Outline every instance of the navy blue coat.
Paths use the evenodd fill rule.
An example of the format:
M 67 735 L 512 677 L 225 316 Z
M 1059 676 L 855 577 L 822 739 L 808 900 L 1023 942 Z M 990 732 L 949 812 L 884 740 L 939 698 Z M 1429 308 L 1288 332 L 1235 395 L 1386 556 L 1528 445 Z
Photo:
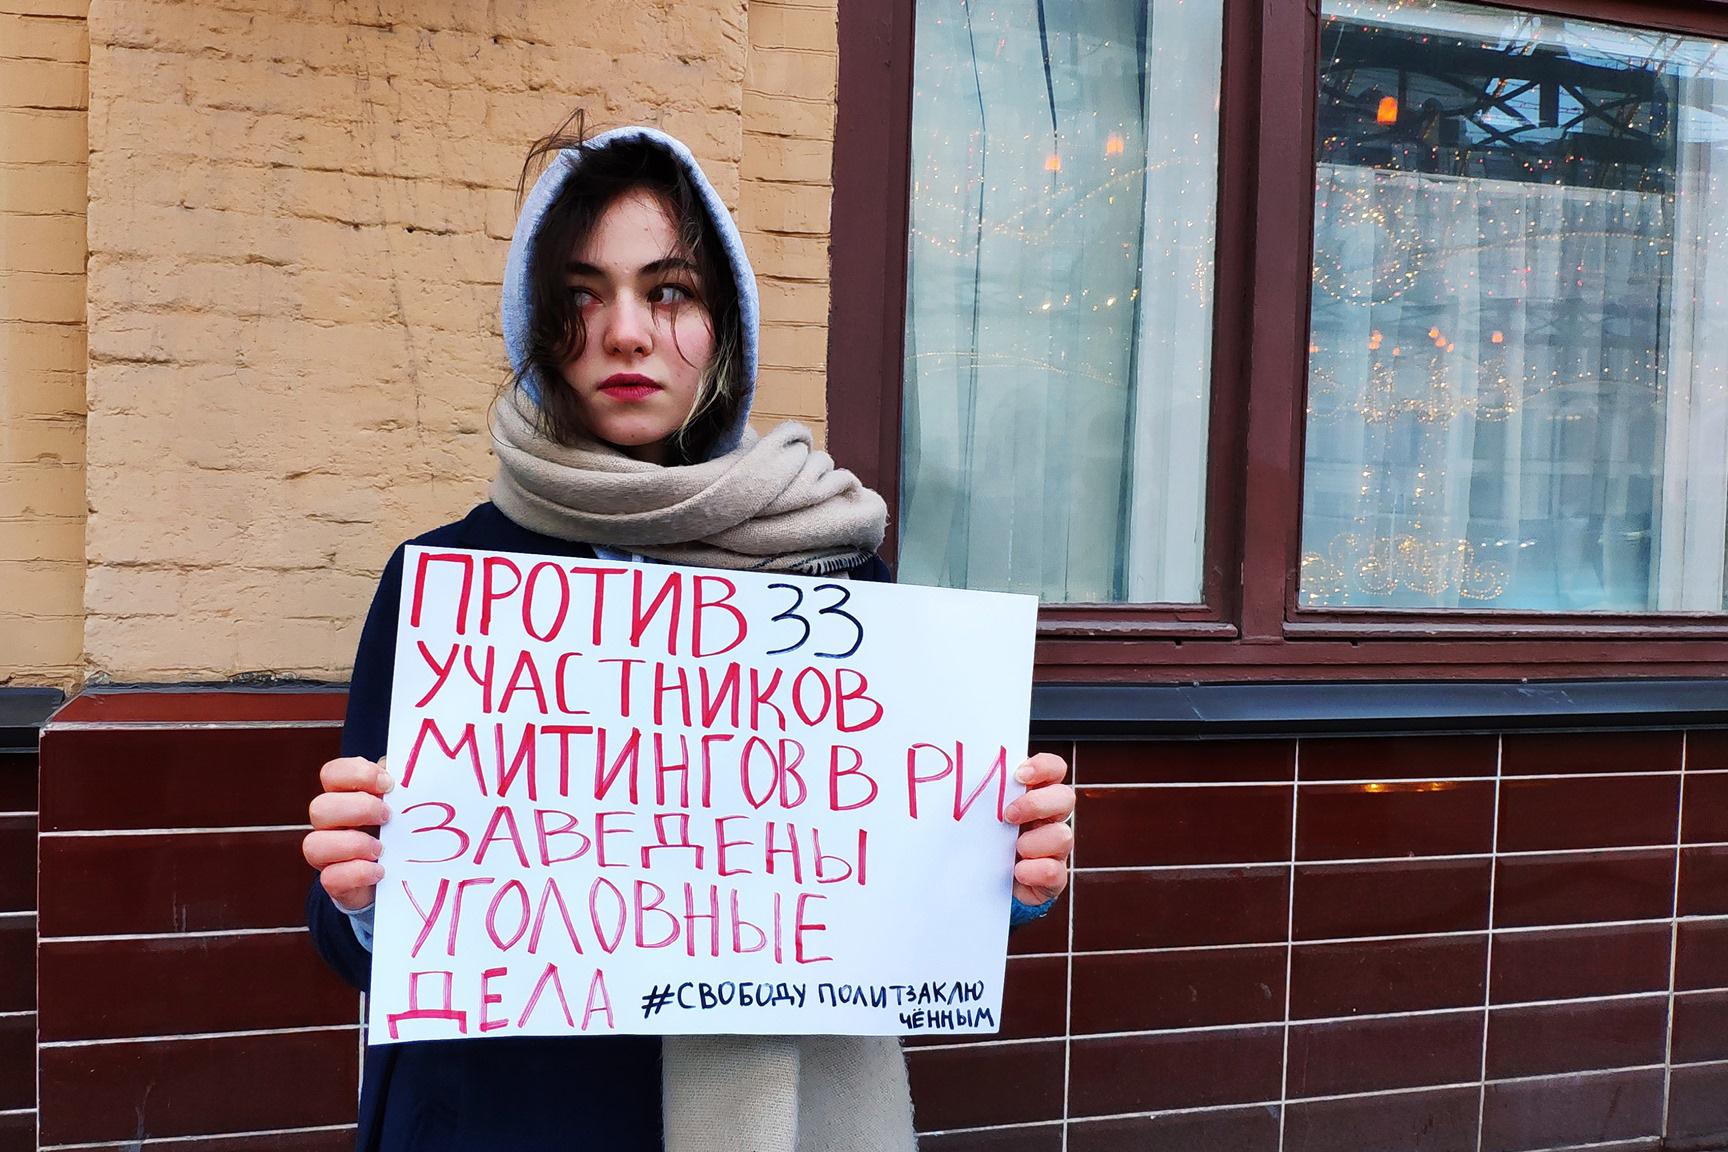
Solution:
M 367 1048 L 356 1145 L 363 1152 L 428 1152 L 497 1149 L 513 1152 L 662 1152 L 659 1040 L 651 1035 L 434 1041 Z M 376 760 L 385 753 L 404 552 L 399 547 L 387 564 L 365 623 L 354 664 L 341 753 Z M 461 520 L 411 540 L 410 544 L 592 558 L 591 548 L 535 533 L 516 524 L 487 502 Z M 348 918 L 314 881 L 307 902 L 308 923 L 318 951 L 341 976 L 363 992 L 369 988 L 371 955 L 356 939 Z M 878 557 L 848 573 L 852 579 L 890 581 L 891 573 Z

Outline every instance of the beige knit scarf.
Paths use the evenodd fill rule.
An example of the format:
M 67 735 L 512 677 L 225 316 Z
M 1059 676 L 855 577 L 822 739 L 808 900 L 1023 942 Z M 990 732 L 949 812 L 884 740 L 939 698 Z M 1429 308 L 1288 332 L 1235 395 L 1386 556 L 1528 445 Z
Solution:
M 887 512 L 881 497 L 813 445 L 809 428 L 787 421 L 761 437 L 747 428 L 737 449 L 693 465 L 665 467 L 627 457 L 614 448 L 589 440 L 570 445 L 555 443 L 536 429 L 529 400 L 512 390 L 493 407 L 492 438 L 501 466 L 491 490 L 492 501 L 514 522 L 545 535 L 623 550 L 663 562 L 729 569 L 821 573 L 855 566 L 881 545 Z
M 787 422 L 761 437 L 747 430 L 738 448 L 707 462 L 671 468 L 640 462 L 595 441 L 560 446 L 537 431 L 527 400 L 512 391 L 493 408 L 492 435 L 501 466 L 490 496 L 510 520 L 545 535 L 618 549 L 665 562 L 740 570 L 841 574 L 871 554 L 884 538 L 886 511 L 883 499 L 813 446 L 808 428 Z M 666 1036 L 661 1047 L 665 1152 L 914 1152 L 916 1144 L 904 1058 L 894 1037 L 758 1036 Z

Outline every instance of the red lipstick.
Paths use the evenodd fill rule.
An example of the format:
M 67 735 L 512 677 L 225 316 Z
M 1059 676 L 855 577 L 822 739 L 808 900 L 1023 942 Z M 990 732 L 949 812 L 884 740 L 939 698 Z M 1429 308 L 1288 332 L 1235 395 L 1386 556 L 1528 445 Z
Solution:
M 621 373 L 609 377 L 601 382 L 598 387 L 600 392 L 609 398 L 627 402 L 644 400 L 659 392 L 661 388 L 657 383 L 648 377 L 639 374 Z

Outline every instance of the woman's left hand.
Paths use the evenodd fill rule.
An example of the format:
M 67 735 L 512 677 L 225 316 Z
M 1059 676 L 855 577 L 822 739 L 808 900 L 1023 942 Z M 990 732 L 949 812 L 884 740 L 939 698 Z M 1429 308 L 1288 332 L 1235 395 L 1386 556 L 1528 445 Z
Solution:
M 1068 859 L 1073 847 L 1074 831 L 1068 822 L 1075 808 L 1075 791 L 1064 782 L 1068 768 L 1062 757 L 1039 752 L 1016 769 L 1016 779 L 1027 785 L 1027 791 L 1007 808 L 1004 819 L 1021 827 L 1014 870 L 1013 896 L 1023 904 L 1035 907 L 1057 897 L 1068 883 Z

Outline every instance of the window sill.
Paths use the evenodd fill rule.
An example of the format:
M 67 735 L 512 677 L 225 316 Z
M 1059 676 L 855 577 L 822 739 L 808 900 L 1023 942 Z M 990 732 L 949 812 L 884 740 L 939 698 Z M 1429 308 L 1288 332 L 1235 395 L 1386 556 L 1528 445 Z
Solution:
M 1616 728 L 1728 725 L 1728 679 L 1688 679 L 1462 683 L 1458 682 L 1221 684 L 1035 684 L 1032 696 L 1032 734 L 1035 739 L 1116 739 L 1157 736 L 1206 736 Z

